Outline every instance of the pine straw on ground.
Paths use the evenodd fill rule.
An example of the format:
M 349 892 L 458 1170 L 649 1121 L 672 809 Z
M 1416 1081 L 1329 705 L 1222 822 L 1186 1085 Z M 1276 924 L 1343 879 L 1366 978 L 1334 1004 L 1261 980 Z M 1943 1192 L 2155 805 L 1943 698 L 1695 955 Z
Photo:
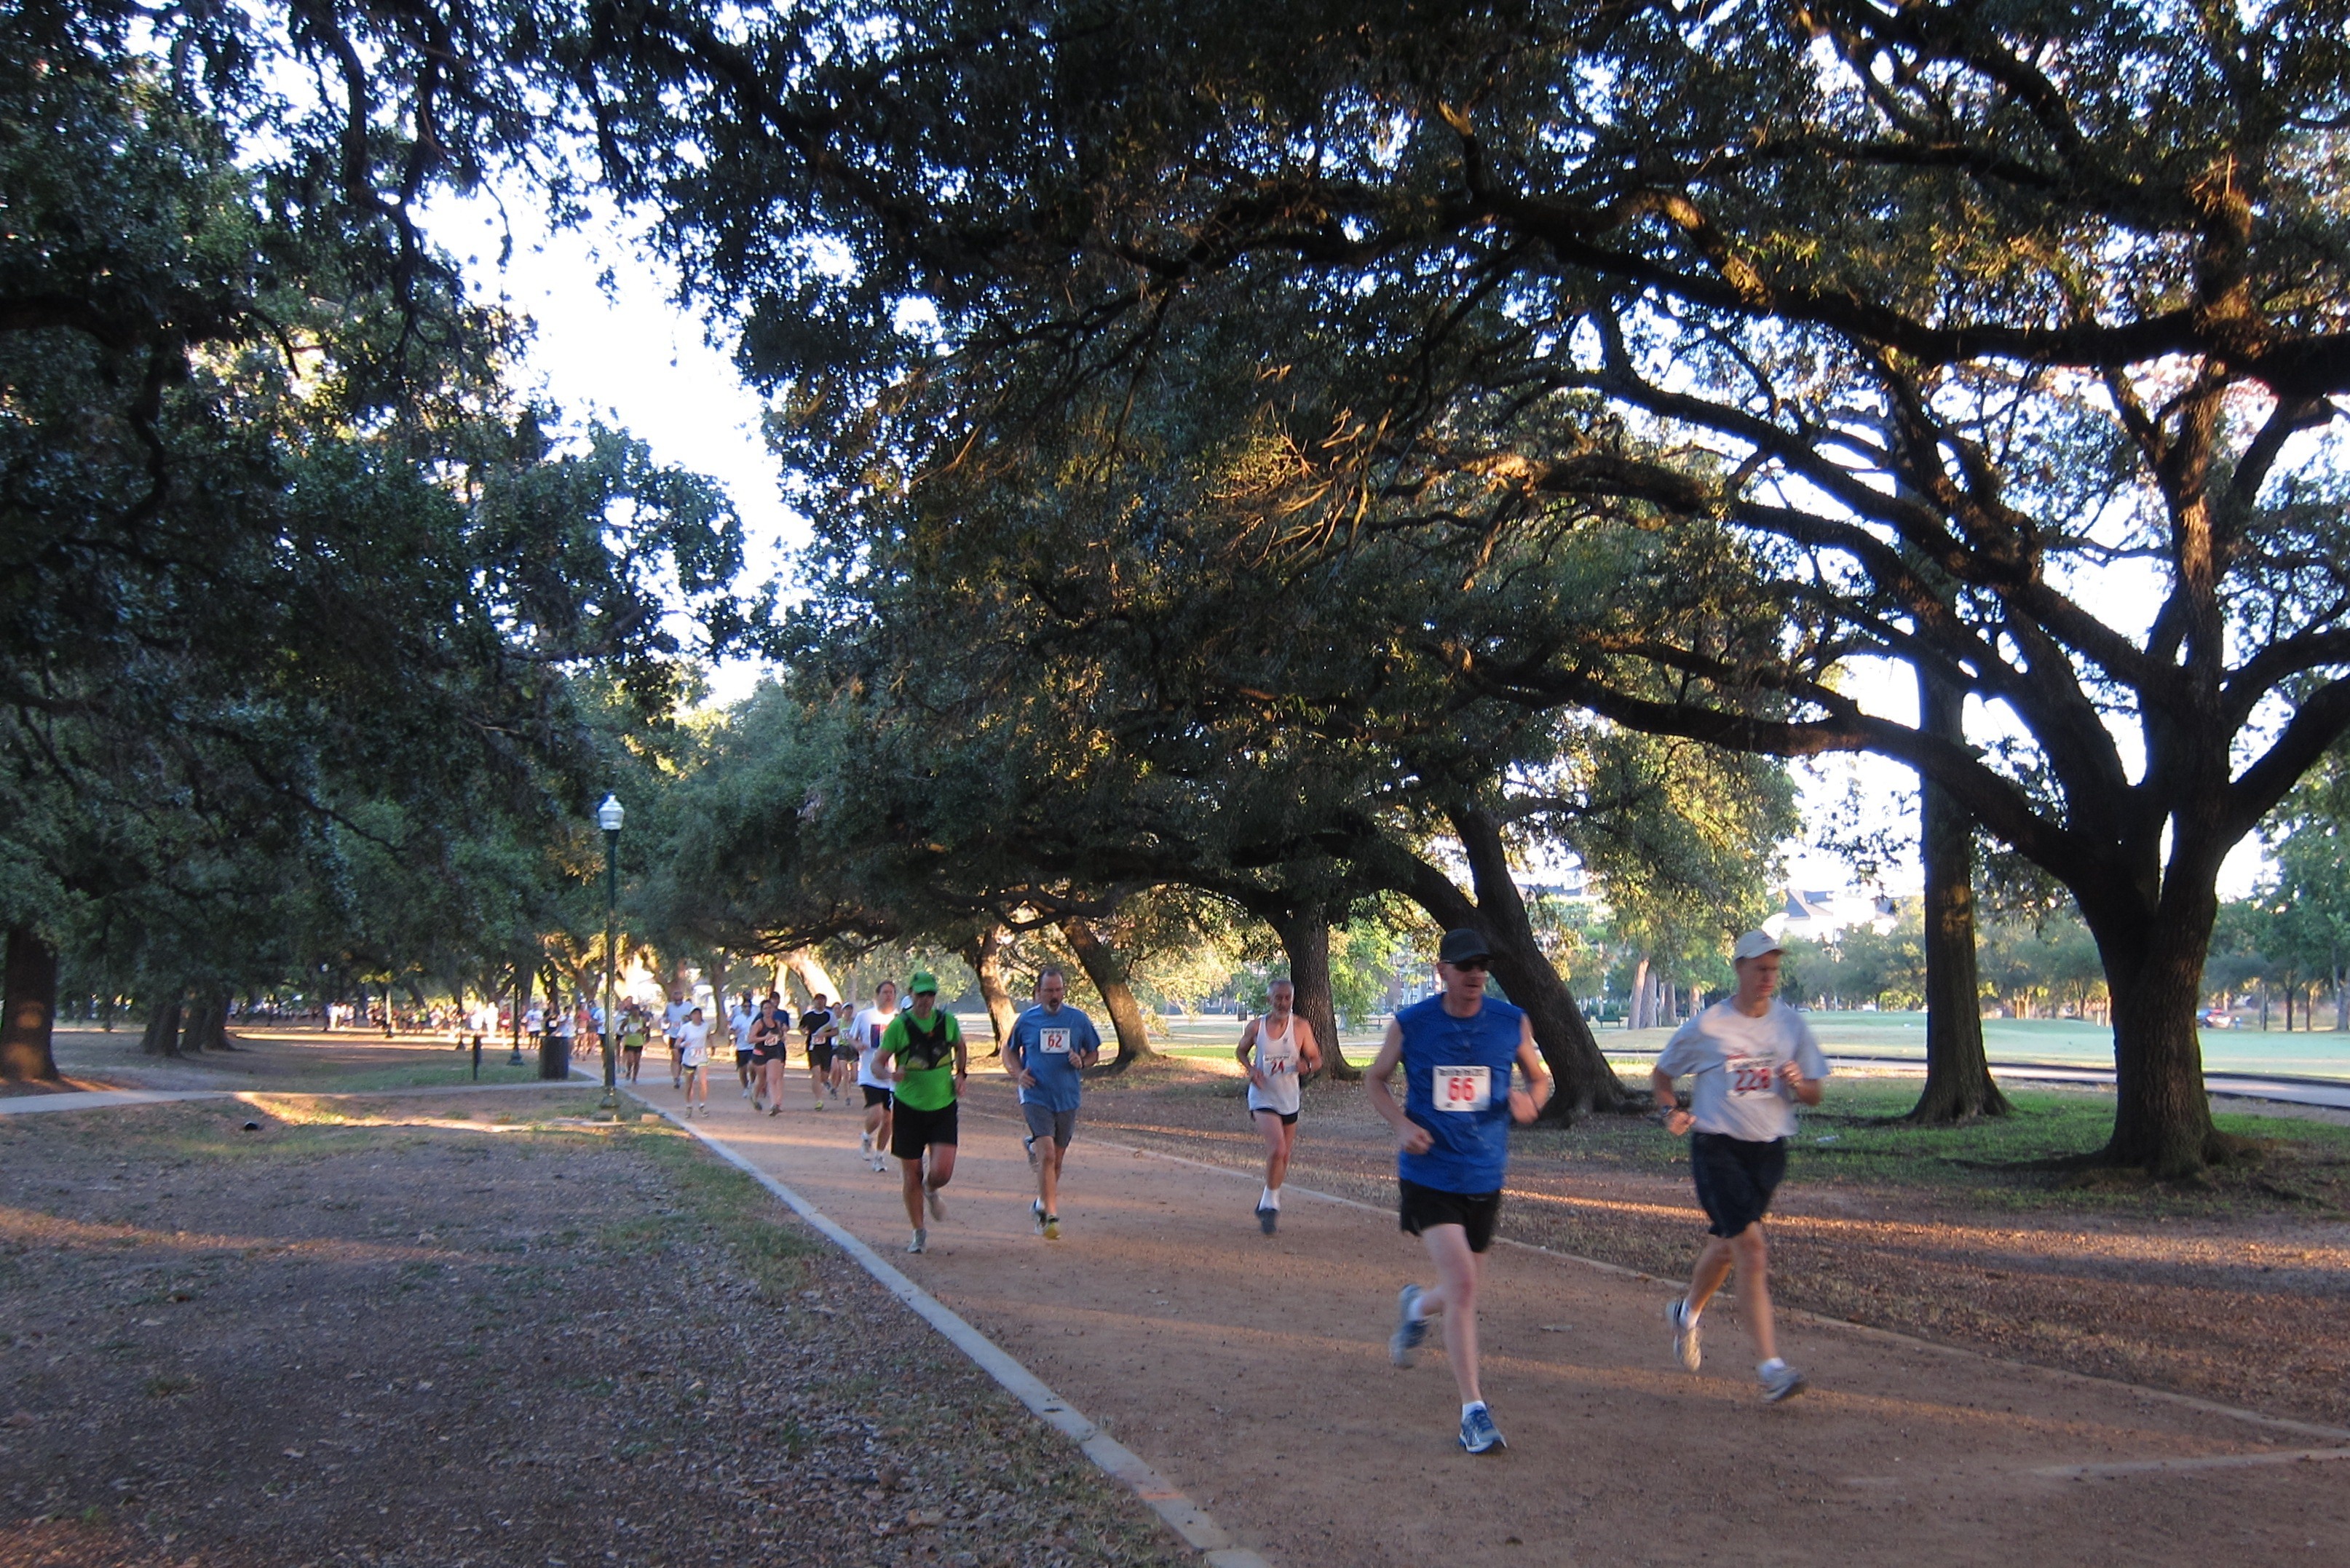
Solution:
M 561 1089 L 455 1109 L 449 1100 L 383 1101 L 351 1116 L 308 1101 L 184 1105 L 13 1117 L 0 1123 L 0 1295 L 9 1342 L 0 1364 L 0 1566 L 241 1568 L 244 1565 L 696 1564 L 1161 1563 L 1190 1560 L 1173 1536 L 836 1251 L 682 1135 L 650 1120 L 602 1131 L 558 1123 L 590 1102 Z

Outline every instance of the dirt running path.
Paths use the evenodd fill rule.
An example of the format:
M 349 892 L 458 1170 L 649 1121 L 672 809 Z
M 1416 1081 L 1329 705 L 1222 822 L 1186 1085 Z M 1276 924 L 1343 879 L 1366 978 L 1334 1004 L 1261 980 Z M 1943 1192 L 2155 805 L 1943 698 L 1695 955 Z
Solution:
M 1671 1365 L 1660 1312 L 1671 1288 L 1515 1247 L 1495 1248 L 1484 1294 L 1485 1388 L 1511 1451 L 1471 1459 L 1453 1443 L 1458 1405 L 1440 1349 L 1407 1372 L 1388 1366 L 1385 1345 L 1399 1285 L 1427 1273 L 1417 1245 L 1388 1216 L 1292 1191 L 1279 1237 L 1261 1237 L 1251 1216 L 1254 1181 L 1079 1136 L 1062 1197 L 1065 1240 L 1046 1244 L 1028 1229 L 1029 1178 L 1003 1086 L 978 1080 L 965 1109 L 960 1166 L 927 1254 L 895 1261 L 1217 1516 L 1228 1532 L 1278 1563 L 1438 1565 L 1842 1561 L 2002 1564 L 2339 1563 L 2350 1556 L 2350 1434 L 2251 1422 L 2126 1387 L 1805 1323 L 1783 1326 L 1783 1353 L 1813 1374 L 1813 1391 L 1783 1407 L 1757 1404 L 1744 1336 L 1726 1302 L 1711 1316 L 1708 1370 L 1690 1377 Z M 725 1090 L 703 1125 L 877 1247 L 901 1250 L 907 1233 L 895 1172 L 876 1176 L 856 1156 L 857 1113 L 845 1105 L 763 1117 Z M 650 1100 L 673 1102 L 666 1084 L 647 1085 Z

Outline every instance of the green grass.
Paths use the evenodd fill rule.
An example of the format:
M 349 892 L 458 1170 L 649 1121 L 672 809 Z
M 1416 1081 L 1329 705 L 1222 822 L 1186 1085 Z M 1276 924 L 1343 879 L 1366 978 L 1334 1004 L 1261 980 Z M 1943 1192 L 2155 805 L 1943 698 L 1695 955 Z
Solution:
M 339 1074 L 323 1074 L 278 1089 L 262 1088 L 259 1093 L 324 1094 L 416 1087 L 463 1086 L 474 1085 L 469 1057 L 452 1052 L 445 1058 L 430 1059 L 395 1067 Z M 527 1083 L 538 1080 L 536 1058 L 527 1058 L 524 1066 L 510 1066 L 502 1052 L 494 1059 L 486 1050 L 478 1084 L 484 1085 Z
M 1791 1149 L 1789 1182 L 1875 1191 L 1910 1190 L 2002 1209 L 2146 1211 L 2214 1214 L 2283 1210 L 2324 1217 L 2350 1212 L 2350 1127 L 2303 1119 L 2230 1113 L 2214 1117 L 2220 1129 L 2258 1141 L 2262 1157 L 2252 1164 L 2216 1169 L 2194 1184 L 2149 1184 L 2134 1172 L 2030 1169 L 2031 1163 L 2092 1152 L 2104 1145 L 2111 1130 L 2115 1102 L 2110 1092 L 2007 1088 L 2014 1114 L 1950 1127 L 1916 1127 L 1896 1120 L 1916 1102 L 1917 1081 L 1846 1077 L 1828 1081 L 1821 1106 L 1805 1111 Z M 1686 1169 L 1687 1144 L 1643 1120 L 1603 1116 L 1562 1131 L 1537 1129 L 1517 1135 L 1529 1148 L 1553 1148 L 1560 1158 L 1660 1172 Z

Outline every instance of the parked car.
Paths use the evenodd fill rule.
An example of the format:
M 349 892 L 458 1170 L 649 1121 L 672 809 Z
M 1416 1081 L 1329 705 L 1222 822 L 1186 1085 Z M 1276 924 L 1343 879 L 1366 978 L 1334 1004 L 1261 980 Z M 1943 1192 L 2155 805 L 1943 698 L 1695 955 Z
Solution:
M 2233 1013 L 2219 1009 L 2213 1009 L 2207 1012 L 2201 1020 L 2203 1027 L 2210 1029 L 2233 1029 L 2239 1027 L 2240 1022 Z

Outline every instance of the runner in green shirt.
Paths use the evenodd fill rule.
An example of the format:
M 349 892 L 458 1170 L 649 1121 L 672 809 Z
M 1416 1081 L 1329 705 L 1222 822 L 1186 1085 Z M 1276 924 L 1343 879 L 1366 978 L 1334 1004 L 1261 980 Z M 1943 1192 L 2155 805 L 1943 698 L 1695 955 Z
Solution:
M 925 1205 L 931 1219 L 943 1220 L 946 1212 L 939 1191 L 951 1179 L 958 1140 L 958 1092 L 967 1073 L 967 1051 L 955 1018 L 937 1009 L 938 981 L 930 971 L 916 971 L 909 981 L 910 1008 L 892 1018 L 881 1037 L 879 1052 L 891 1064 L 895 1104 L 891 1130 L 891 1153 L 900 1160 L 904 1203 L 912 1229 L 908 1252 L 920 1253 L 926 1247 Z

